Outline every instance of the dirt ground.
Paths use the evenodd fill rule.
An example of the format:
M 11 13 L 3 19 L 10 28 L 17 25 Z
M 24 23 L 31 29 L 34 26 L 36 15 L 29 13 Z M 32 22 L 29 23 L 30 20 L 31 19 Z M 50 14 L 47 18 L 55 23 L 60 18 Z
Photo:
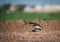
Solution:
M 39 32 L 28 32 L 33 29 L 33 25 L 32 25 L 28 23 L 29 21 L 22 20 L 10 21 L 0 21 L 0 42 L 60 42 L 60 20 L 41 20 L 35 19 L 37 20 L 32 21 L 39 24 L 44 28 Z

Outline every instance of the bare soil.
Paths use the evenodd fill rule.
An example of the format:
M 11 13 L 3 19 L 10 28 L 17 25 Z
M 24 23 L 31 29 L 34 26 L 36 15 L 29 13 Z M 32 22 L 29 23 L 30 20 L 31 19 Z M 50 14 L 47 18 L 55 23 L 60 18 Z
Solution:
M 12 21 L 0 21 L 0 42 L 60 42 L 60 20 L 41 20 L 35 19 L 37 20 L 32 21 L 39 24 L 44 28 L 39 32 L 28 32 L 33 29 L 33 25 L 32 25 L 28 23 L 29 21 L 20 20 Z

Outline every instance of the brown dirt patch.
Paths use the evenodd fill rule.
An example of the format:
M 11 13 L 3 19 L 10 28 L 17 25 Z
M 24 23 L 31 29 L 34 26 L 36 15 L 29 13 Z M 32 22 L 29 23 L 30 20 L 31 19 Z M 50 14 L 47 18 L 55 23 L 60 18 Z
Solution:
M 37 19 L 32 22 L 34 22 L 42 25 L 43 29 L 41 32 L 34 32 L 36 33 L 32 32 L 29 32 L 27 31 L 32 30 L 33 26 L 34 25 L 29 24 L 28 21 L 21 20 L 11 21 L 0 21 L 0 42 L 60 42 L 60 33 L 59 35 L 60 31 L 60 20 L 47 20 L 43 21 L 45 20 L 39 20 Z

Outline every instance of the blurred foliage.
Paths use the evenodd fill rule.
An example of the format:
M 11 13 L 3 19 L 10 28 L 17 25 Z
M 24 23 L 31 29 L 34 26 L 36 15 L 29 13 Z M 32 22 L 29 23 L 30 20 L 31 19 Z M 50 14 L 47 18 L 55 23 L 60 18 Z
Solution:
M 21 13 L 24 9 L 26 5 L 22 4 L 17 6 L 19 7 L 19 11 L 21 11 Z
M 0 10 L 0 14 L 2 12 L 1 8 Z
M 26 13 L 20 12 L 17 12 L 8 14 L 4 13 L 0 14 L 0 21 L 7 20 L 16 20 L 20 19 L 25 20 L 32 20 L 36 19 L 45 20 L 60 20 L 60 13 L 53 13 L 55 14 L 47 13 Z
M 3 7 L 6 11 L 11 5 L 9 4 L 4 4 Z
M 0 7 L 0 14 L 7 11 L 11 5 L 9 4 L 5 4 L 1 6 Z

